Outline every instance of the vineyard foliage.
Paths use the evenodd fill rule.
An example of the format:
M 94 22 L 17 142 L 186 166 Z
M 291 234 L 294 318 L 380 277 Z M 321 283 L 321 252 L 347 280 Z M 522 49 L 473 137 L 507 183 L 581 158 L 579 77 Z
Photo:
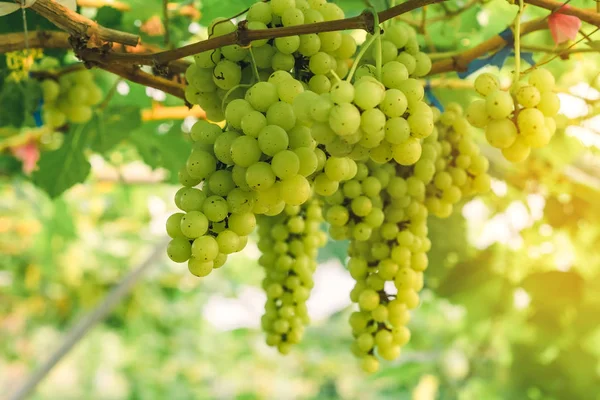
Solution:
M 42 381 L 31 398 L 156 399 L 288 399 L 600 399 L 600 187 L 600 11 L 591 0 L 569 1 L 570 10 L 585 10 L 582 19 L 560 13 L 552 0 L 526 1 L 523 8 L 504 0 L 452 0 L 420 7 L 382 23 L 382 38 L 359 29 L 252 42 L 250 47 L 232 44 L 169 64 L 134 68 L 99 61 L 106 52 L 127 52 L 122 44 L 70 41 L 32 6 L 0 17 L 0 393 L 12 393 L 59 346 L 66 333 L 156 248 L 161 253 L 130 293 Z M 255 1 L 80 0 L 75 11 L 107 28 L 139 35 L 141 46 L 128 48 L 129 55 L 175 48 L 232 32 Z M 273 0 L 250 9 L 248 29 L 262 29 L 279 21 L 286 26 L 339 18 L 339 9 L 349 18 L 392 8 L 395 2 L 380 0 Z M 500 44 L 469 58 L 464 56 L 500 37 Z M 290 3 L 305 11 L 284 13 Z

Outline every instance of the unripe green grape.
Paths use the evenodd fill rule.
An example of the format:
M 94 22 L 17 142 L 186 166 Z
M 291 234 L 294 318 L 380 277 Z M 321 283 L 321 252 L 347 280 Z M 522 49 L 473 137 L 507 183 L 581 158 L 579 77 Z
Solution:
M 424 77 L 430 72 L 432 67 L 432 63 L 430 58 L 427 54 L 422 52 L 418 52 L 418 53 L 414 55 L 415 60 L 416 64 L 415 69 L 411 75 L 418 77 Z
M 542 91 L 539 104 L 535 107 L 539 110 L 547 117 L 553 117 L 557 115 L 560 108 L 560 100 L 557 94 L 549 91 Z
M 493 75 L 489 73 L 485 73 L 478 75 L 474 82 L 474 87 L 477 92 L 482 96 L 486 97 L 492 93 L 499 90 L 500 84 L 497 78 Z
M 241 69 L 239 65 L 231 61 L 227 60 L 221 60 L 215 67 L 213 74 L 213 80 L 216 85 L 220 88 L 227 90 L 231 89 L 236 85 L 240 84 L 241 78 Z
M 300 166 L 300 161 L 297 155 L 293 151 L 289 150 L 282 150 L 273 156 L 271 162 L 271 166 L 275 174 L 278 178 L 283 179 L 290 178 L 298 174 Z
M 222 36 L 232 32 L 236 31 L 236 26 L 229 20 L 225 18 L 215 18 L 210 24 L 208 28 L 209 36 L 211 37 Z
M 253 138 L 257 138 L 260 132 L 267 124 L 267 120 L 265 116 L 260 112 L 256 111 L 252 111 L 243 116 L 241 123 L 241 128 L 244 133 L 245 134 Z
M 434 126 L 433 120 L 431 116 L 427 114 L 421 113 L 414 113 L 408 117 L 407 121 L 409 125 L 411 132 L 411 136 L 415 138 L 426 138 L 433 132 Z
M 250 7 L 246 16 L 246 19 L 251 22 L 256 21 L 261 22 L 265 24 L 269 24 L 272 20 L 272 16 L 271 3 L 257 2 Z
M 218 170 L 209 177 L 207 181 L 207 185 L 211 193 L 219 196 L 226 197 L 228 193 L 236 187 L 236 185 L 232 177 L 232 172 L 229 170 Z
M 361 364 L 361 369 L 365 372 L 370 374 L 374 373 L 378 371 L 380 366 L 379 361 L 373 356 L 369 355 L 362 357 Z
M 278 70 L 289 71 L 294 68 L 295 62 L 294 56 L 291 54 L 287 54 L 280 51 L 276 51 L 273 56 L 271 62 L 271 68 L 274 70 Z
M 320 94 L 324 93 L 328 93 L 331 89 L 331 83 L 330 79 L 326 76 L 321 74 L 314 74 L 310 79 L 308 83 L 309 89 L 315 93 Z
M 218 257 L 219 253 L 219 245 L 214 237 L 208 235 L 197 237 L 192 244 L 192 256 L 197 260 L 206 262 L 209 261 L 214 261 Z
M 278 101 L 270 106 L 266 113 L 267 121 L 268 125 L 272 126 L 274 125 L 282 128 L 286 131 L 291 130 L 294 126 L 296 122 L 296 117 L 292 105 L 282 101 Z M 259 141 L 260 139 L 260 133 L 259 135 Z M 287 139 L 287 133 L 286 136 Z
M 255 198 L 253 193 L 239 188 L 234 189 L 228 194 L 227 199 L 228 209 L 233 213 L 245 213 L 251 211 L 254 206 Z
M 397 117 L 388 119 L 385 124 L 385 138 L 389 143 L 394 144 L 398 144 L 403 143 L 409 139 L 410 135 L 410 127 L 408 123 L 403 117 Z
M 261 112 L 266 112 L 272 104 L 276 103 L 279 99 L 277 92 L 277 88 L 274 84 L 267 82 L 258 82 L 249 89 L 246 93 L 245 99 L 251 104 L 254 109 Z
M 403 92 L 397 89 L 388 89 L 385 94 L 383 99 L 379 105 L 379 109 L 385 113 L 388 117 L 392 118 L 397 117 L 401 117 L 406 111 L 408 106 L 408 102 L 406 97 Z
M 327 177 L 327 175 L 323 173 L 316 176 L 314 180 L 314 188 L 316 193 L 322 196 L 329 196 L 333 194 L 338 189 L 339 185 L 339 181 L 333 180 Z
M 281 197 L 286 204 L 293 205 L 300 205 L 305 203 L 311 196 L 311 188 L 310 184 L 306 178 L 299 174 L 281 181 Z
M 312 73 L 326 75 L 333 67 L 333 61 L 332 57 L 328 54 L 320 51 L 310 57 L 309 64 L 309 68 Z
M 178 171 L 178 180 L 181 185 L 187 187 L 192 187 L 198 185 L 201 181 L 201 179 L 194 178 L 190 176 L 185 166 Z
M 361 116 L 360 112 L 353 104 L 347 103 L 342 103 L 334 106 L 331 110 L 329 117 L 329 125 L 335 133 L 341 136 L 351 135 L 357 131 L 361 123 Z
M 218 222 L 222 221 L 227 217 L 228 213 L 228 208 L 227 201 L 223 197 L 214 195 L 208 197 L 205 201 L 203 205 L 203 212 L 210 222 Z
M 258 143 L 260 148 L 262 152 L 270 156 L 274 156 L 277 153 L 288 148 L 289 140 L 287 133 L 282 127 L 275 125 L 268 125 L 260 131 L 258 138 Z
M 274 43 L 279 52 L 289 55 L 293 53 L 298 50 L 300 43 L 300 39 L 298 35 L 294 36 L 280 37 L 274 39 Z
M 271 4 L 271 13 L 277 16 L 282 16 L 287 9 L 290 9 L 295 8 L 295 0 L 271 0 L 270 4 Z
M 511 95 L 507 92 L 500 90 L 496 90 L 489 93 L 486 98 L 486 110 L 489 116 L 494 119 L 501 119 L 506 118 L 510 116 L 514 109 L 514 103 Z
M 424 88 L 422 84 L 418 80 L 410 78 L 401 83 L 399 88 L 405 95 L 408 102 L 408 107 L 411 108 L 411 105 L 415 104 L 423 100 L 424 96 Z
M 194 239 L 204 235 L 207 232 L 209 223 L 208 220 L 204 214 L 198 211 L 190 211 L 181 218 L 180 225 L 181 232 L 187 237 L 191 239 Z
M 529 75 L 528 82 L 533 86 L 537 88 L 540 92 L 550 90 L 555 86 L 555 80 L 552 74 L 546 69 L 540 68 L 535 68 Z
M 204 120 L 198 120 L 192 127 L 190 133 L 192 140 L 199 142 L 210 144 L 214 144 L 216 139 L 222 132 L 221 128 L 217 124 L 212 124 Z
M 296 8 L 289 8 L 284 11 L 281 17 L 281 19 L 283 26 L 295 26 L 304 24 L 304 13 L 300 9 Z
M 535 135 L 545 130 L 545 119 L 544 115 L 540 110 L 533 108 L 528 108 L 520 111 L 517 119 L 517 125 L 521 133 L 527 136 L 531 135 Z
M 248 184 L 253 190 L 262 191 L 266 190 L 273 186 L 275 182 L 276 177 L 270 165 L 264 162 L 259 162 L 252 165 L 247 169 L 246 174 L 246 180 Z
M 358 303 L 361 309 L 365 311 L 371 311 L 375 309 L 379 305 L 380 301 L 379 294 L 375 290 L 369 289 L 365 289 L 360 293 Z
M 331 101 L 337 104 L 346 103 L 351 103 L 354 98 L 354 87 L 351 83 L 344 81 L 340 81 L 331 86 L 330 97 Z
M 175 238 L 170 241 L 167 247 L 167 254 L 172 261 L 179 263 L 185 262 L 190 258 L 191 254 L 191 246 L 188 239 L 182 238 Z
M 234 163 L 231 157 L 231 146 L 234 141 L 240 136 L 237 132 L 233 131 L 225 131 L 220 135 L 216 138 L 214 145 L 214 156 L 220 161 L 225 164 L 230 165 L 234 164 Z
M 240 136 L 233 141 L 230 147 L 232 161 L 237 165 L 246 168 L 254 164 L 259 161 L 262 154 L 262 152 L 256 139 L 249 136 Z
M 195 258 L 191 258 L 188 263 L 188 270 L 194 275 L 198 277 L 204 277 L 208 275 L 212 272 L 214 265 L 213 261 L 202 261 Z
M 525 160 L 529 156 L 531 149 L 524 137 L 519 136 L 510 147 L 502 149 L 502 153 L 505 158 L 509 161 L 514 162 L 520 162 Z
M 517 137 L 517 129 L 513 122 L 509 118 L 499 119 L 491 120 L 485 130 L 486 140 L 494 147 L 502 149 L 509 147 L 513 144 Z
M 479 99 L 470 103 L 466 111 L 466 118 L 470 124 L 478 128 L 483 128 L 487 125 L 490 120 L 486 107 L 486 100 Z
M 293 150 L 298 158 L 299 162 L 299 166 L 298 173 L 303 176 L 307 177 L 312 174 L 317 170 L 318 162 L 317 156 L 313 150 L 307 147 L 300 147 Z
M 310 108 L 310 114 L 313 119 L 319 122 L 328 122 L 331 109 L 335 106 L 330 99 L 328 95 L 322 95 L 317 99 L 316 97 Z
M 219 248 L 219 252 L 225 254 L 229 254 L 233 253 L 237 251 L 239 246 L 239 237 L 236 233 L 229 229 L 226 229 L 218 234 L 216 240 Z
M 382 83 L 366 78 L 363 78 L 355 84 L 355 96 L 354 103 L 363 110 L 371 109 L 379 105 L 385 96 L 385 88 Z
M 342 33 L 342 39 L 340 47 L 336 50 L 335 55 L 337 58 L 343 60 L 352 58 L 356 52 L 357 46 L 355 39 L 351 35 L 346 33 Z
M 278 90 L 278 95 L 282 101 L 289 104 L 293 104 L 294 99 L 301 93 L 304 92 L 304 88 L 301 82 L 293 79 L 289 79 L 284 82 L 277 84 Z
M 519 88 L 516 93 L 516 98 L 519 103 L 524 107 L 529 108 L 535 107 L 539 104 L 540 100 L 540 92 L 535 86 L 524 85 Z
M 533 133 L 527 134 L 524 133 L 525 140 L 528 145 L 533 148 L 538 148 L 546 146 L 550 141 L 552 137 L 551 133 L 544 126 L 543 128 Z
M 289 144 L 289 149 L 295 149 L 305 147 L 312 149 L 316 147 L 316 143 L 312 136 L 310 128 L 304 126 L 298 125 L 288 132 Z
M 410 138 L 403 143 L 398 144 L 393 146 L 393 153 L 394 159 L 398 164 L 403 165 L 411 165 L 417 162 L 421 155 L 421 145 L 418 139 Z
M 183 238 L 184 236 L 181 230 L 181 220 L 185 214 L 181 213 L 174 213 L 167 219 L 166 224 L 166 230 L 168 235 L 172 238 Z
M 323 3 L 318 9 L 322 15 L 325 21 L 331 21 L 335 20 L 344 19 L 344 13 L 342 9 L 338 5 L 331 3 Z
M 237 129 L 241 129 L 241 121 L 244 116 L 253 111 L 253 109 L 249 102 L 243 99 L 235 99 L 230 102 L 227 106 L 225 111 L 225 115 L 228 124 Z

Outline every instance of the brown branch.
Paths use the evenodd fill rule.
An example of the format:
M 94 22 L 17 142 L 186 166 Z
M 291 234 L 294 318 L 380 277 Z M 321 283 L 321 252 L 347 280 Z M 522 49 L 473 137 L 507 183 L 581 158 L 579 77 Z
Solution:
M 432 68 L 429 75 L 433 75 L 445 72 L 456 71 L 460 72 L 467 70 L 468 66 L 473 60 L 506 45 L 506 42 L 498 34 L 470 49 L 448 59 L 438 61 L 433 63 Z M 547 22 L 544 18 L 526 23 L 521 25 L 521 35 L 522 35 L 547 28 Z
M 564 1 L 548 0 L 525 0 L 526 3 L 555 12 L 560 9 L 560 14 L 571 15 L 577 17 L 581 20 L 590 24 L 600 27 L 600 13 L 592 9 L 585 9 L 568 6 L 561 9 L 564 4 Z
M 82 59 L 93 62 L 148 65 L 158 66 L 167 65 L 169 62 L 206 51 L 234 44 L 238 44 L 244 46 L 249 45 L 251 41 L 306 34 L 354 29 L 361 29 L 372 32 L 374 28 L 374 16 L 369 12 L 364 12 L 356 17 L 310 24 L 261 30 L 248 30 L 243 20 L 241 21 L 238 31 L 225 35 L 208 39 L 172 50 L 150 54 L 133 55 L 110 52 L 100 52 L 95 49 L 81 49 L 78 54 Z M 379 21 L 383 22 L 402 14 L 427 5 L 441 2 L 447 0 L 409 0 L 401 4 L 379 13 Z
M 37 31 L 33 32 L 29 32 L 28 41 L 30 48 L 56 48 L 67 49 L 71 48 L 69 41 L 69 34 L 58 31 Z M 25 37 L 24 33 L 8 33 L 0 35 L 0 54 L 13 51 L 22 50 L 26 48 Z
M 173 81 L 144 72 L 138 66 L 127 66 L 111 64 L 103 64 L 96 66 L 102 69 L 122 77 L 123 78 L 136 83 L 161 90 L 166 93 L 170 94 L 181 99 L 185 100 L 184 89 L 184 85 Z
M 53 0 L 37 0 L 30 8 L 34 11 L 47 19 L 61 29 L 78 38 L 89 40 L 95 45 L 101 45 L 103 41 L 121 43 L 134 46 L 139 42 L 139 36 L 111 29 L 104 27 L 89 19 L 73 11 Z M 18 0 L 13 1 L 18 2 Z

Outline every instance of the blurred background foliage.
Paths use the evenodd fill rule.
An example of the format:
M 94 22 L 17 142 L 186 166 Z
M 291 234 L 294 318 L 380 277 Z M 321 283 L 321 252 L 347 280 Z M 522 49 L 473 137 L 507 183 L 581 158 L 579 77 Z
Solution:
M 346 243 L 330 242 L 322 252 L 309 309 L 314 321 L 303 343 L 285 357 L 265 345 L 259 324 L 264 298 L 259 286 L 262 276 L 255 244 L 229 260 L 224 268 L 200 280 L 162 256 L 151 261 L 153 265 L 128 296 L 59 363 L 37 389 L 33 399 L 413 399 L 529 399 L 533 400 L 600 399 L 600 196 L 598 53 L 583 53 L 548 63 L 561 88 L 563 124 L 550 145 L 520 165 L 508 166 L 494 149 L 484 147 L 492 162 L 493 193 L 468 203 L 449 220 L 430 219 L 431 252 L 421 304 L 410 323 L 412 338 L 400 359 L 369 378 L 362 375 L 349 349 L 351 337 L 347 319 L 351 311 L 348 293 L 353 282 L 343 266 Z M 94 137 L 94 125 L 70 126 L 89 139 L 75 153 L 73 168 L 91 168 L 86 181 L 66 190 L 85 176 L 57 188 L 55 170 L 39 170 L 31 178 L 21 173 L 20 161 L 5 152 L 0 157 L 0 398 L 9 393 L 58 347 L 70 327 L 92 310 L 118 282 L 164 240 L 164 221 L 174 210 L 172 198 L 176 189 L 172 184 L 189 148 L 186 135 L 195 119 L 140 120 L 143 110 L 177 105 L 181 102 L 154 90 L 120 80 L 99 70 L 93 72 L 107 96 L 107 108 L 96 117 L 108 124 L 115 115 L 118 120 Z M 427 8 L 427 18 L 440 18 L 457 9 L 463 11 L 428 25 L 422 44 L 433 52 L 453 52 L 469 48 L 505 29 L 517 10 L 502 0 L 464 2 L 458 0 Z M 111 7 L 81 6 L 80 12 L 110 27 L 140 34 L 145 43 L 163 45 L 162 1 L 126 0 Z M 169 2 L 170 42 L 178 45 L 204 38 L 206 25 L 213 17 L 234 15 L 252 2 L 206 0 Z M 15 92 L 5 80 L 8 70 L 0 54 L 0 121 L 20 110 L 23 120 L 12 125 L 27 126 L 29 116 L 22 106 L 34 90 Z M 450 87 L 433 89 L 442 102 L 469 103 L 475 92 Z M 543 31 L 528 36 L 524 45 L 553 46 L 549 32 Z M 0 32 L 22 32 L 22 20 L 14 15 L 3 19 Z M 365 8 L 362 0 L 337 1 L 352 16 Z M 48 23 L 28 11 L 29 29 L 47 28 Z M 47 51 L 66 65 L 74 61 L 65 51 Z M 545 15 L 546 11 L 527 7 L 526 18 Z M 572 5 L 591 8 L 593 1 L 575 0 Z M 46 165 L 53 152 L 42 153 L 39 165 Z M 403 17 L 420 22 L 422 10 Z M 501 75 L 509 80 L 510 64 Z M 442 78 L 455 81 L 454 73 Z M 374 1 L 379 9 L 387 2 Z

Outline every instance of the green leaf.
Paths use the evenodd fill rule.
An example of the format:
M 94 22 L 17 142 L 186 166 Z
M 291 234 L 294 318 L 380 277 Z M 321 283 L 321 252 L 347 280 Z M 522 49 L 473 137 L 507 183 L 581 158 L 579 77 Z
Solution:
M 26 80 L 18 82 L 10 81 L 5 81 L 0 94 L 0 126 L 9 126 L 20 127 L 24 125 L 34 126 L 33 114 L 37 107 L 41 96 L 41 92 L 38 85 L 35 81 Z
M 139 108 L 135 106 L 121 106 L 119 107 L 109 107 L 100 114 L 95 115 L 84 127 L 84 135 L 91 140 L 90 147 L 95 151 L 99 153 L 105 153 L 109 151 L 121 141 L 125 139 L 136 129 L 141 126 L 141 113 Z
M 32 181 L 39 187 L 48 193 L 50 197 L 54 198 L 59 196 L 65 191 L 74 185 L 83 182 L 89 174 L 91 167 L 84 154 L 84 149 L 87 142 L 83 133 L 83 125 L 79 125 L 71 132 L 65 136 L 65 140 L 62 147 L 55 151 L 43 153 L 38 163 L 38 170 L 32 175 Z
M 158 123 L 145 124 L 142 128 L 138 129 L 131 134 L 129 140 L 136 148 L 143 161 L 152 168 L 165 168 L 171 172 L 171 181 L 177 181 L 177 173 L 184 164 L 186 159 L 190 152 L 191 148 L 189 142 L 185 140 L 184 136 L 181 132 L 180 125 L 181 121 L 171 122 L 173 125 L 167 133 L 160 133 L 159 128 L 164 124 Z
M 95 20 L 97 23 L 108 28 L 118 29 L 121 25 L 123 17 L 123 13 L 115 8 L 108 6 L 104 6 L 99 8 L 96 15 Z
M 234 1 L 212 0 L 204 0 L 202 3 L 202 18 L 201 20 L 204 25 L 208 25 L 213 20 L 218 17 L 230 18 L 245 10 L 255 3 L 255 0 L 240 0 L 233 2 Z

